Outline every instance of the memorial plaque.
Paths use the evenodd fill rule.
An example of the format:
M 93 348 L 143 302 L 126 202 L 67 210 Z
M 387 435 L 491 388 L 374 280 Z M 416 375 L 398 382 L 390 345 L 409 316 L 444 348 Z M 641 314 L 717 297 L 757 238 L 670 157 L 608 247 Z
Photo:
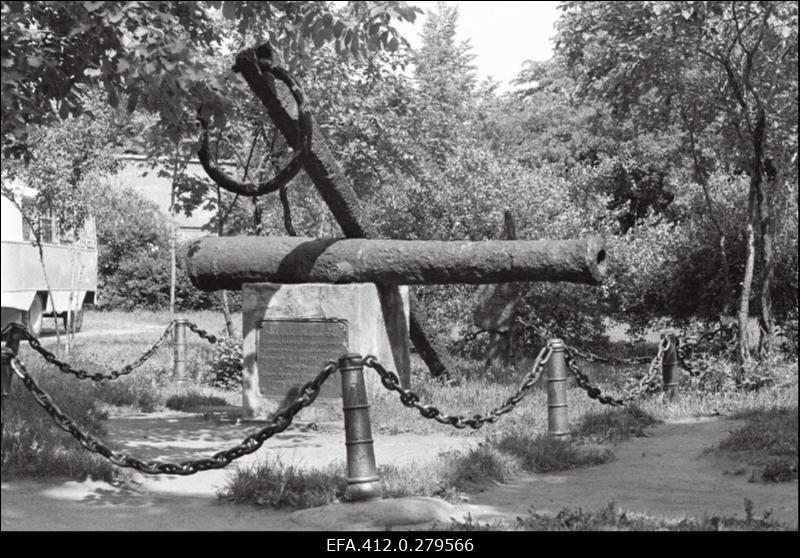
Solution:
M 257 351 L 256 357 L 261 395 L 268 397 L 283 397 L 296 395 L 299 388 L 316 377 L 328 361 L 335 360 L 348 351 L 348 330 L 346 321 L 337 319 L 266 319 L 259 322 L 256 341 Z M 322 386 L 319 397 L 325 399 L 341 398 L 341 379 L 334 374 Z

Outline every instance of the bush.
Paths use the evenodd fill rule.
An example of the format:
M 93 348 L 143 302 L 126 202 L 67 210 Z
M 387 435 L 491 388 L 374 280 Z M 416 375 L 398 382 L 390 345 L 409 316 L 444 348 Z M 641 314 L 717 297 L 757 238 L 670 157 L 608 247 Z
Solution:
M 136 258 L 138 254 L 169 249 L 169 221 L 159 210 L 157 204 L 144 198 L 132 187 L 112 187 L 101 189 L 94 204 L 98 246 L 98 273 L 104 277 L 114 275 L 128 260 Z
M 235 338 L 219 338 L 213 354 L 207 376 L 209 378 L 208 383 L 212 386 L 231 390 L 240 389 L 242 381 L 243 359 L 242 339 Z
M 171 265 L 170 260 L 170 250 L 166 247 L 157 247 L 132 253 L 121 262 L 115 273 L 100 277 L 100 290 L 102 294 L 102 310 L 162 310 L 169 306 Z M 179 244 L 176 250 L 176 281 L 175 302 L 177 311 L 213 309 L 218 307 L 220 298 L 217 293 L 201 291 L 192 285 L 186 270 L 185 259 L 189 244 Z M 241 307 L 241 295 L 237 292 L 229 292 L 229 303 L 232 312 Z
M 164 405 L 170 409 L 180 411 L 192 411 L 203 407 L 212 406 L 220 406 L 227 405 L 227 401 L 221 397 L 205 395 L 196 391 L 190 391 L 184 394 L 177 394 L 169 397 Z
M 110 381 L 105 381 L 97 385 L 95 396 L 98 400 L 117 407 L 133 407 L 144 412 L 154 412 L 162 402 L 162 392 L 151 378 L 140 375 L 132 375 Z

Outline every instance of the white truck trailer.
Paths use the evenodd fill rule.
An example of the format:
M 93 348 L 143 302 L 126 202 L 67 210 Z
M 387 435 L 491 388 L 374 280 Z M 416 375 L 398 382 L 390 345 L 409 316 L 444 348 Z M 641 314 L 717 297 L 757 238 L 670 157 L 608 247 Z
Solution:
M 71 316 L 76 331 L 80 330 L 83 317 L 83 304 L 97 302 L 97 250 L 96 237 L 93 220 L 89 219 L 78 235 L 70 232 L 60 234 L 55 218 L 51 215 L 38 216 L 43 252 L 43 266 L 30 224 L 24 219 L 17 203 L 24 204 L 32 200 L 36 192 L 28 188 L 15 187 L 16 203 L 2 194 L 1 235 L 2 246 L 1 261 L 2 278 L 1 283 L 2 328 L 12 322 L 22 323 L 35 337 L 40 334 L 45 316 L 56 315 L 66 323 Z

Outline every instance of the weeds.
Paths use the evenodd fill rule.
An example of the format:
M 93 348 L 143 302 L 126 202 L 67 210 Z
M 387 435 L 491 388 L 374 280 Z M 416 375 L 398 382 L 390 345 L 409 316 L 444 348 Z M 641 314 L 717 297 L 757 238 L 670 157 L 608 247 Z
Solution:
M 585 447 L 579 445 L 572 441 L 562 440 L 543 435 L 532 438 L 524 434 L 509 434 L 492 443 L 500 451 L 519 458 L 523 468 L 527 471 L 538 473 L 546 473 L 573 469 L 579 467 L 596 465 L 605 463 L 613 459 L 613 453 L 610 449 Z
M 585 511 L 581 509 L 566 508 L 554 515 L 530 511 L 527 517 L 518 517 L 516 523 L 497 522 L 490 524 L 481 524 L 468 517 L 463 521 L 453 520 L 450 525 L 435 525 L 434 530 L 472 531 L 499 530 L 514 531 L 787 531 L 795 529 L 771 519 L 771 512 L 765 512 L 761 518 L 753 516 L 752 501 L 745 500 L 745 520 L 736 517 L 706 516 L 699 518 L 689 517 L 678 520 L 671 520 L 633 513 L 618 508 L 612 500 L 605 508 L 595 511 Z
M 278 509 L 285 508 L 297 509 L 319 506 L 334 502 L 344 497 L 348 485 L 342 466 L 332 464 L 322 470 L 304 470 L 275 460 L 244 470 L 238 470 L 232 475 L 226 488 L 219 493 L 219 497 L 239 503 L 249 503 Z
M 734 418 L 743 418 L 747 421 L 745 425 L 733 432 L 718 445 L 717 452 L 735 456 L 741 460 L 761 468 L 761 479 L 765 481 L 782 482 L 798 478 L 798 407 L 792 408 L 753 409 L 737 414 Z
M 510 481 L 520 473 L 521 469 L 519 462 L 496 446 L 488 443 L 484 443 L 466 453 L 458 452 L 447 454 L 440 456 L 439 461 L 443 464 L 442 483 L 446 486 L 463 491 L 473 491 L 482 489 L 488 485 Z
M 577 435 L 583 437 L 591 437 L 601 442 L 608 441 L 615 443 L 626 440 L 633 436 L 639 437 L 644 435 L 644 429 L 660 422 L 651 413 L 634 404 L 622 408 L 610 409 L 603 412 L 584 415 L 577 430 Z

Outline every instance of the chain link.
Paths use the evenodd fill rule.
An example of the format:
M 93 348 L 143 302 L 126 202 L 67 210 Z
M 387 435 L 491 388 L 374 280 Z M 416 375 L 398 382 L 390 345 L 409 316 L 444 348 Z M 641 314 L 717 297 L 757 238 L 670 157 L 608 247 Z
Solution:
M 600 362 L 619 365 L 639 365 L 651 362 L 651 357 L 647 356 L 641 356 L 624 358 L 606 357 L 565 344 L 567 348 L 574 354 L 589 362 Z M 532 324 L 526 321 L 521 318 L 517 317 L 518 322 L 530 330 L 539 338 L 545 341 L 559 336 L 555 336 L 542 325 Z
M 669 348 L 670 342 L 666 337 L 660 342 L 657 354 L 652 360 L 648 371 L 639 381 L 635 388 L 629 391 L 627 395 L 621 399 L 603 395 L 600 389 L 592 385 L 588 377 L 580 368 L 575 360 L 573 355 L 574 349 L 571 347 L 566 347 L 565 354 L 565 360 L 567 365 L 576 377 L 576 381 L 579 387 L 585 391 L 589 397 L 598 401 L 603 404 L 614 406 L 623 406 L 629 401 L 637 398 L 656 381 L 662 368 L 664 352 Z
M 680 337 L 680 341 L 677 347 L 677 355 L 680 366 L 691 376 L 696 378 L 704 375 L 708 373 L 710 364 L 706 362 L 697 362 L 696 360 L 690 363 L 694 356 L 696 350 L 702 341 L 712 339 L 722 332 L 728 331 L 736 327 L 736 323 L 728 326 L 721 325 L 714 330 L 708 331 L 696 338 L 685 336 Z M 735 350 L 736 345 L 734 341 L 723 353 L 731 354 Z
M 212 344 L 216 344 L 218 342 L 218 338 L 204 330 L 192 322 L 186 321 L 185 323 L 188 328 L 195 333 L 201 338 L 207 341 Z
M 491 411 L 485 416 L 478 414 L 468 417 L 447 415 L 434 406 L 421 404 L 419 396 L 411 390 L 402 388 L 397 373 L 385 369 L 377 360 L 376 356 L 370 355 L 364 358 L 363 364 L 375 370 L 381 378 L 382 383 L 388 390 L 397 392 L 404 406 L 417 409 L 424 418 L 433 419 L 440 423 L 462 429 L 468 426 L 474 429 L 480 429 L 484 424 L 496 422 L 503 415 L 513 410 L 518 403 L 525 397 L 530 389 L 540 378 L 545 365 L 548 361 L 552 353 L 552 349 L 548 344 L 538 354 L 530 372 L 523 379 L 518 390 L 501 405 Z
M 338 368 L 335 362 L 329 361 L 315 379 L 305 384 L 297 397 L 290 405 L 274 416 L 270 424 L 256 433 L 248 436 L 237 446 L 218 452 L 209 458 L 177 463 L 153 461 L 145 461 L 113 451 L 92 435 L 85 432 L 53 402 L 50 396 L 38 385 L 19 359 L 11 359 L 12 369 L 21 380 L 39 405 L 49 414 L 58 427 L 72 435 L 83 447 L 106 458 L 116 465 L 135 469 L 147 474 L 189 475 L 206 470 L 223 468 L 234 460 L 258 450 L 266 440 L 287 428 L 296 414 L 315 400 L 322 385 Z
M 61 372 L 74 375 L 80 379 L 90 379 L 95 382 L 116 379 L 120 376 L 129 374 L 153 356 L 158 349 L 165 341 L 176 324 L 174 319 L 166 328 L 157 341 L 144 353 L 132 363 L 125 366 L 119 370 L 114 370 L 107 374 L 100 372 L 93 373 L 80 369 L 75 369 L 71 365 L 60 360 L 54 354 L 43 347 L 37 338 L 32 335 L 20 324 L 14 323 L 3 330 L 3 337 L 13 330 L 23 339 L 49 363 L 55 365 Z
M 588 351 L 581 350 L 573 346 L 567 346 L 567 348 L 574 354 L 590 362 L 599 362 L 618 365 L 639 365 L 648 363 L 652 361 L 652 358 L 648 356 L 643 356 L 623 358 L 609 357 L 604 357 Z
M 650 362 L 650 367 L 647 373 L 632 392 L 636 398 L 648 386 L 654 381 L 658 371 L 658 365 L 663 361 L 663 353 L 659 347 L 660 354 L 656 356 L 658 363 L 647 356 L 624 358 L 604 357 L 588 351 L 582 350 L 570 345 L 565 345 L 572 358 L 567 361 L 575 376 L 579 386 L 586 390 L 590 396 L 610 405 L 621 405 L 624 400 L 601 396 L 599 389 L 592 386 L 588 378 L 580 369 L 574 359 L 575 355 L 588 362 L 600 362 L 619 365 L 639 365 Z M 737 326 L 733 324 L 728 326 L 721 325 L 714 330 L 706 331 L 698 337 L 692 337 L 685 335 L 678 336 L 676 347 L 677 358 L 680 365 L 691 377 L 701 377 L 708 373 L 710 364 L 705 362 L 690 361 L 694 355 L 695 349 L 704 341 L 709 341 L 719 334 Z M 553 337 L 549 331 L 540 324 L 531 324 L 518 317 L 517 321 L 530 330 L 538 337 L 545 340 Z M 735 343 L 731 343 L 726 352 L 729 353 L 735 350 Z

